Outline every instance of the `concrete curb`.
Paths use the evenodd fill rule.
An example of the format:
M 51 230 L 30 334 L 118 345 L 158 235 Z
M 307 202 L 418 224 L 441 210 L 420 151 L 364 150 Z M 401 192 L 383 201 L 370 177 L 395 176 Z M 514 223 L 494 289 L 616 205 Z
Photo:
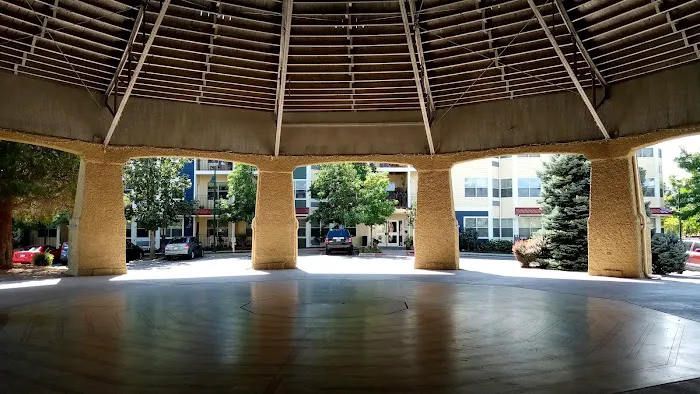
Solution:
M 471 258 L 485 258 L 489 259 L 512 260 L 516 260 L 512 254 L 502 253 L 504 254 L 498 253 L 489 253 L 467 252 L 460 252 L 460 257 Z

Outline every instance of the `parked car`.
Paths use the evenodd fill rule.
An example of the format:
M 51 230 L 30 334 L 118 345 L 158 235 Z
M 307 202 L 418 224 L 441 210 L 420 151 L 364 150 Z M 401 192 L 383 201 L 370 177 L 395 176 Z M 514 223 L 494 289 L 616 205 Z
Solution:
M 334 251 L 340 250 L 345 252 L 349 255 L 353 255 L 353 250 L 352 237 L 347 229 L 333 229 L 328 232 L 325 239 L 325 251 L 326 255 L 330 254 Z
M 68 242 L 63 242 L 60 249 L 60 259 L 59 259 L 61 263 L 66 265 L 68 264 L 68 260 L 69 250 Z
M 700 271 L 700 239 L 690 239 L 684 239 L 684 243 L 686 247 L 686 252 L 688 255 L 688 259 L 685 263 L 693 265 L 693 266 L 687 268 L 691 269 L 695 268 Z
M 34 245 L 23 248 L 19 251 L 13 253 L 12 262 L 14 263 L 31 264 L 35 255 L 43 253 L 49 253 L 53 255 L 55 260 L 58 260 L 60 257 L 60 250 L 56 248 L 49 245 Z
M 143 259 L 144 253 L 143 249 L 137 245 L 132 243 L 131 241 L 127 240 L 126 243 L 126 258 L 127 262 L 134 260 L 138 260 Z
M 165 247 L 165 254 L 167 260 L 175 257 L 186 257 L 190 259 L 203 256 L 203 251 L 200 241 L 195 237 L 183 237 L 172 239 Z

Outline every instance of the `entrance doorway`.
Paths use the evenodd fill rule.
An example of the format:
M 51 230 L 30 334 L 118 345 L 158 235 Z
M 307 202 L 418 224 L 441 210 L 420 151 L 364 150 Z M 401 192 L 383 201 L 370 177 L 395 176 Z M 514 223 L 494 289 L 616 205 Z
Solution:
M 402 232 L 403 222 L 398 220 L 388 220 L 386 223 L 386 233 L 385 246 L 401 246 L 403 240 L 402 237 Z

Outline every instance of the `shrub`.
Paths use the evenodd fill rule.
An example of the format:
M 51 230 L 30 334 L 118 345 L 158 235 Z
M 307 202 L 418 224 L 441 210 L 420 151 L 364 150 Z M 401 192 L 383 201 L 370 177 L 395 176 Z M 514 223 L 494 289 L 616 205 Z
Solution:
M 543 251 L 545 248 L 545 241 L 541 236 L 537 235 L 530 240 L 519 240 L 514 243 L 512 247 L 512 250 L 515 257 L 520 263 L 522 268 L 529 268 L 533 262 L 535 262 L 543 255 Z
M 41 254 L 37 254 L 33 257 L 32 262 L 35 266 L 51 266 L 53 262 L 54 257 L 52 254 L 48 253 L 39 253 Z
M 503 253 L 508 253 L 512 251 L 513 246 L 513 242 L 508 240 L 490 240 L 483 244 L 484 252 Z
M 460 232 L 459 237 L 459 249 L 462 251 L 478 251 L 479 245 L 478 234 L 476 230 L 472 228 L 466 228 Z
M 655 274 L 667 274 L 675 272 L 682 273 L 685 268 L 685 262 L 687 257 L 683 241 L 675 234 L 670 234 L 658 233 L 653 235 L 651 241 L 652 263 L 652 272 Z
M 412 250 L 413 248 L 413 238 L 409 236 L 407 236 L 404 241 L 404 245 L 407 250 Z

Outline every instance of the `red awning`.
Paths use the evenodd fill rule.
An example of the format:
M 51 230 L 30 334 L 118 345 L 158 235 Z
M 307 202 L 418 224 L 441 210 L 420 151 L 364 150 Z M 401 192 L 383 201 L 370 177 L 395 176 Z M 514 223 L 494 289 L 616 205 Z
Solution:
M 673 214 L 673 210 L 670 208 L 665 207 L 659 208 L 655 208 L 651 208 L 652 215 L 659 216 L 669 216 Z
M 520 208 L 516 207 L 515 210 L 515 215 L 542 215 L 542 209 L 537 207 L 533 208 Z
M 212 209 L 204 208 L 199 208 L 201 209 L 196 209 L 194 214 L 197 215 L 211 215 L 213 214 L 213 210 Z

